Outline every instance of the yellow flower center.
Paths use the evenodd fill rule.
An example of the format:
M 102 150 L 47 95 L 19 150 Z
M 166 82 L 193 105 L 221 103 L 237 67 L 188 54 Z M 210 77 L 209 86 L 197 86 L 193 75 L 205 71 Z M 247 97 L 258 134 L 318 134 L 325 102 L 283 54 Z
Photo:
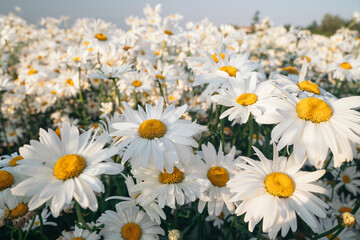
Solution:
M 57 128 L 55 131 L 55 132 L 59 138 L 60 140 L 61 138 L 61 132 L 60 128 Z
M 350 183 L 351 181 L 351 179 L 348 175 L 344 175 L 342 178 L 344 183 Z
M 332 109 L 325 101 L 316 98 L 310 97 L 311 98 L 306 98 L 299 101 L 297 105 L 296 110 L 297 113 L 299 118 L 309 121 L 311 121 L 314 123 L 319 123 L 328 121 L 331 117 L 333 112 L 332 113 Z
M 122 237 L 126 240 L 138 240 L 140 239 L 142 235 L 142 231 L 139 225 L 135 223 L 127 223 L 122 227 L 121 232 Z
M 223 211 L 222 211 L 218 217 L 219 219 L 223 219 L 225 215 Z
M 67 79 L 65 82 L 67 86 L 74 86 L 74 83 L 72 79 Z
M 238 97 L 237 96 L 236 102 L 241 105 L 246 106 L 251 105 L 257 102 L 258 98 L 256 97 L 258 96 L 252 93 L 246 93 L 244 94 L 243 94 Z
M 288 67 L 283 68 L 283 70 L 289 73 L 290 74 L 298 75 L 299 74 L 297 69 L 293 67 L 290 66 Z
M 164 173 L 161 172 L 159 175 L 159 182 L 163 184 L 174 184 L 182 182 L 182 181 L 184 177 L 184 173 L 181 171 L 176 167 L 174 167 L 173 172 L 174 173 L 169 174 L 164 168 Z
M 340 64 L 340 67 L 346 70 L 350 70 L 352 68 L 351 64 L 347 62 L 344 62 Z
M 360 153 L 360 146 L 356 147 L 357 154 L 358 153 Z
M 133 47 L 128 46 L 124 46 L 123 49 L 124 50 L 128 50 L 132 48 Z
M 84 238 L 80 237 L 76 237 L 74 238 L 70 239 L 72 240 L 86 240 Z
M 150 119 L 141 123 L 138 130 L 140 137 L 148 139 L 160 138 L 164 136 L 167 130 L 167 128 L 165 124 L 161 121 L 156 119 Z
M 353 208 L 345 207 L 341 207 L 339 210 L 340 213 L 348 212 L 351 213 L 352 209 Z
M 164 30 L 164 33 L 170 36 L 173 35 L 173 32 L 168 30 Z
M 86 162 L 84 158 L 79 155 L 73 154 L 69 154 L 59 158 L 59 159 L 56 163 L 53 170 L 54 170 L 54 174 L 57 179 L 64 180 L 68 180 L 66 179 L 77 177 L 83 170 L 86 166 Z
M 72 59 L 74 60 L 72 61 L 74 61 L 76 62 L 80 60 L 80 57 L 76 57 Z
M 280 197 L 281 198 L 285 198 L 290 197 L 293 193 L 295 189 L 295 186 L 293 180 L 286 174 L 279 172 L 274 172 L 266 176 L 265 183 L 265 187 L 268 193 L 269 193 L 274 196 Z
M 138 80 L 136 80 L 132 82 L 132 84 L 134 87 L 138 87 L 142 86 L 142 82 Z
M 24 159 L 22 156 L 18 156 L 13 158 L 9 161 L 9 166 L 15 167 L 13 166 L 17 166 L 20 164 L 17 164 L 17 161 Z
M 230 75 L 228 76 L 235 77 L 236 77 L 237 69 L 235 67 L 229 66 L 224 66 L 222 67 L 218 70 L 226 72 Z
M 314 93 L 318 95 L 320 94 L 320 90 L 317 84 L 311 82 L 306 80 L 307 81 L 302 81 L 296 84 L 298 85 L 298 86 L 301 90 Z
M 307 56 L 303 56 L 301 57 L 302 61 L 304 59 L 306 59 L 307 62 L 311 62 L 311 58 L 310 58 Z
M 33 69 L 31 69 L 28 71 L 28 75 L 32 75 L 37 73 L 37 70 Z
M 327 234 L 327 238 L 330 239 L 334 236 L 333 235 L 331 232 L 328 236 Z M 333 240 L 339 240 L 339 238 L 337 237 Z
M 217 63 L 219 62 L 218 57 L 217 59 L 217 54 L 216 53 L 211 56 L 213 60 Z M 220 53 L 220 57 L 224 60 L 225 58 L 225 54 L 224 53 Z
M 95 38 L 96 38 L 100 41 L 106 41 L 107 40 L 107 36 L 106 35 L 101 33 L 97 33 L 95 36 Z
M 11 132 L 9 135 L 12 137 L 16 135 L 16 132 Z
M 13 185 L 15 181 L 14 179 L 14 176 L 10 173 L 6 171 L 2 170 L 0 170 L 0 191 L 2 191 L 9 187 L 11 187 L 12 183 Z
M 210 169 L 207 174 L 207 177 L 214 186 L 222 187 L 226 185 L 226 184 L 229 179 L 229 175 L 226 169 L 222 167 L 215 166 Z
M 159 79 L 164 80 L 166 77 L 160 74 L 155 76 L 158 80 Z
M 11 212 L 9 219 L 13 219 L 21 217 L 25 215 L 28 211 L 28 207 L 27 205 L 23 203 L 19 203 Z M 5 216 L 8 216 L 10 211 L 7 207 L 5 210 Z

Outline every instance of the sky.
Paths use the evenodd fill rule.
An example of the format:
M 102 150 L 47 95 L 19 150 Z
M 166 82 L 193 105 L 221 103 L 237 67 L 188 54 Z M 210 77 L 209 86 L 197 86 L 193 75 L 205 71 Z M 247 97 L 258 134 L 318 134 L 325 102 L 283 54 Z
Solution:
M 70 24 L 75 19 L 81 17 L 87 17 L 100 18 L 114 23 L 120 28 L 127 30 L 128 28 L 124 21 L 126 17 L 131 15 L 143 17 L 142 9 L 148 2 L 151 6 L 155 6 L 158 2 L 162 4 L 162 16 L 166 16 L 173 13 L 179 13 L 184 16 L 183 23 L 190 21 L 198 22 L 207 17 L 212 22 L 218 26 L 221 24 L 235 24 L 239 26 L 249 26 L 256 10 L 260 11 L 260 18 L 267 16 L 277 25 L 284 24 L 292 24 L 298 26 L 306 26 L 310 24 L 315 20 L 319 22 L 326 13 L 337 15 L 345 19 L 350 19 L 355 11 L 360 11 L 360 0 L 261 0 L 254 0 L 250 1 L 238 0 L 59 0 L 0 0 L 0 15 L 6 15 L 10 12 L 15 12 L 14 7 L 18 6 L 22 9 L 18 15 L 24 18 L 31 24 L 37 24 L 42 17 L 57 17 L 65 15 L 70 17 Z

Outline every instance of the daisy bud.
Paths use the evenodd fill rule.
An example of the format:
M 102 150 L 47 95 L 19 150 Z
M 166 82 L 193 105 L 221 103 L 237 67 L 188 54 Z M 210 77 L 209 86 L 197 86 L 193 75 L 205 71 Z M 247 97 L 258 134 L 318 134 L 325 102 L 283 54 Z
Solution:
M 173 230 L 169 230 L 168 235 L 168 239 L 171 240 L 182 240 L 182 234 L 179 230 L 175 229 L 171 229 Z
M 355 226 L 356 222 L 355 216 L 351 213 L 349 212 L 346 212 L 342 213 L 339 217 L 340 221 L 342 225 L 342 226 L 350 228 L 353 228 Z

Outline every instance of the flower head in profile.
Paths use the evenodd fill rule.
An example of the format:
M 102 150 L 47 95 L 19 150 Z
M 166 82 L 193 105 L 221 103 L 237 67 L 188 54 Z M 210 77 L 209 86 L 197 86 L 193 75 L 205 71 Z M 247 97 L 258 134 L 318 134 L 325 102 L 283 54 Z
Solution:
M 315 232 L 318 226 L 317 216 L 322 218 L 326 217 L 325 209 L 328 206 L 323 201 L 311 192 L 325 194 L 325 189 L 313 183 L 315 181 L 325 174 L 325 170 L 319 170 L 311 172 L 299 171 L 303 164 L 295 161 L 293 155 L 288 158 L 278 156 L 278 152 L 274 144 L 274 153 L 273 160 L 267 159 L 257 148 L 253 147 L 260 161 L 256 161 L 246 157 L 241 158 L 247 162 L 238 164 L 243 170 L 236 175 L 233 179 L 229 181 L 228 186 L 234 195 L 230 201 L 242 201 L 235 212 L 238 215 L 245 214 L 244 222 L 249 222 L 249 230 L 253 232 L 254 226 L 262 220 L 262 227 L 264 232 L 269 232 L 270 238 L 274 239 L 279 231 L 282 230 L 281 235 L 285 237 L 291 227 L 292 231 L 296 231 L 297 227 L 297 223 L 296 214 L 300 216 Z
M 97 200 L 94 192 L 104 192 L 104 186 L 98 177 L 102 174 L 118 174 L 123 170 L 123 166 L 112 162 L 110 158 L 118 151 L 113 148 L 103 148 L 111 139 L 107 133 L 104 133 L 98 137 L 92 134 L 92 129 L 80 134 L 76 126 L 71 126 L 68 122 L 64 122 L 60 130 L 59 136 L 51 128 L 47 131 L 40 129 L 40 137 L 39 141 L 31 140 L 30 144 L 20 148 L 20 154 L 24 158 L 21 163 L 17 168 L 22 173 L 29 177 L 12 189 L 12 193 L 16 195 L 32 197 L 29 203 L 29 210 L 33 210 L 48 202 L 52 213 L 56 218 L 66 204 L 70 204 L 72 200 L 76 200 L 83 209 L 89 208 L 93 211 L 96 211 L 98 206 Z
M 187 163 L 190 161 L 192 152 L 190 147 L 197 147 L 198 145 L 193 136 L 202 131 L 203 127 L 188 120 L 180 119 L 186 110 L 187 104 L 177 108 L 173 105 L 169 106 L 163 111 L 164 101 L 162 96 L 154 107 L 146 103 L 145 110 L 141 107 L 136 111 L 132 109 L 128 103 L 123 102 L 124 110 L 121 111 L 125 121 L 113 123 L 112 127 L 117 130 L 110 135 L 120 138 L 119 149 L 126 148 L 122 161 L 125 162 L 130 159 L 133 169 L 138 169 L 140 166 L 147 167 L 150 162 L 156 168 L 162 171 L 166 170 L 171 173 L 175 164 Z

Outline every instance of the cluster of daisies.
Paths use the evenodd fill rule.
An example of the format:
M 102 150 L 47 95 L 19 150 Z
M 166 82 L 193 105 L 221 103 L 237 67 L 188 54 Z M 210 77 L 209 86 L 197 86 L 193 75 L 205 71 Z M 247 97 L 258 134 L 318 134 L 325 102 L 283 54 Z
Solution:
M 85 18 L 76 20 L 73 26 L 69 27 L 67 18 L 43 18 L 40 27 L 29 25 L 22 19 L 12 14 L 0 17 L 0 140 L 0 238 L 10 238 L 16 233 L 20 239 L 42 238 L 74 240 L 121 239 L 129 240 L 150 239 L 191 239 L 249 239 L 255 236 L 259 239 L 353 239 L 360 234 L 360 169 L 360 102 L 359 89 L 360 73 L 359 32 L 343 27 L 330 37 L 321 36 L 293 27 L 274 26 L 268 18 L 250 28 L 227 25 L 217 27 L 206 19 L 198 23 L 190 22 L 182 29 L 180 13 L 161 17 L 161 5 L 149 6 L 144 7 L 144 18 L 130 16 L 125 20 L 131 29 L 124 31 L 105 21 Z

